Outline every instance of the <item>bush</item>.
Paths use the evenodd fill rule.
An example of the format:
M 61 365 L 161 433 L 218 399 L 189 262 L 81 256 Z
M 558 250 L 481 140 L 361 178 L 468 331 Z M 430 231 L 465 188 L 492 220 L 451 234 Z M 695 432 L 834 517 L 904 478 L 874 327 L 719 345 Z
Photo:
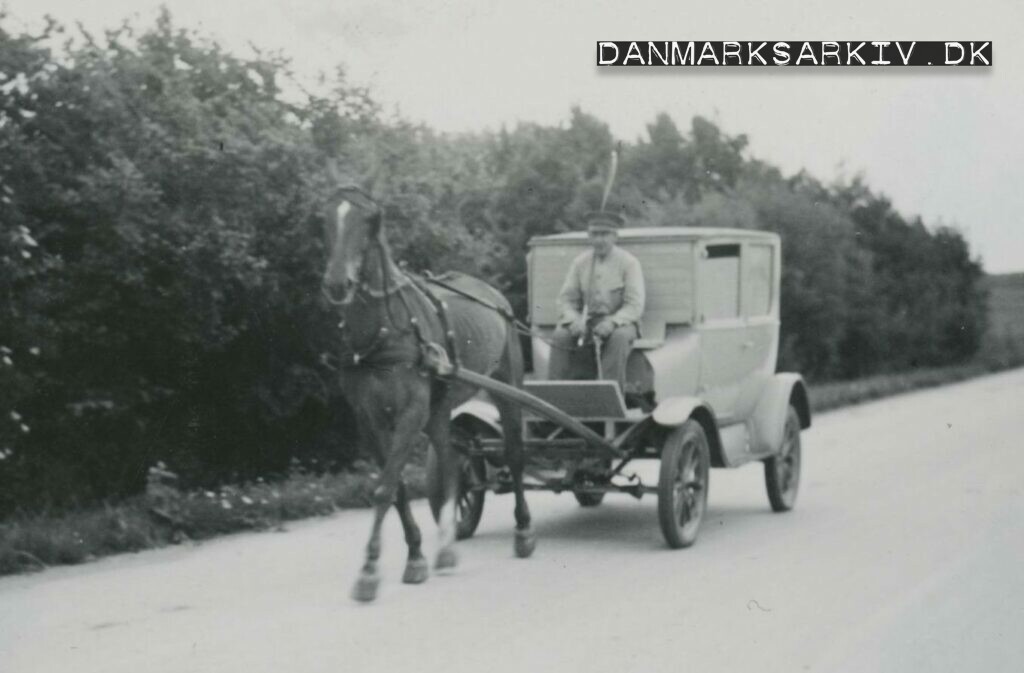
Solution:
M 316 295 L 321 262 L 319 212 L 327 186 L 309 176 L 319 175 L 325 149 L 315 145 L 312 130 L 332 118 L 339 137 L 329 151 L 339 152 L 362 120 L 342 107 L 343 99 L 299 109 L 283 100 L 276 80 L 287 72 L 285 62 L 272 59 L 241 60 L 172 26 L 166 13 L 154 28 L 135 38 L 127 27 L 107 34 L 101 43 L 86 35 L 55 56 L 37 39 L 0 39 L 0 61 L 14 65 L 22 83 L 3 87 L 0 99 L 0 184 L 4 184 L 1 293 L 9 299 L 0 306 L 0 343 L 11 352 L 3 369 L 3 406 L 22 419 L 16 427 L 0 426 L 6 459 L 0 465 L 0 514 L 19 507 L 67 505 L 141 492 L 149 465 L 162 458 L 175 466 L 191 482 L 238 478 L 285 470 L 292 455 L 323 455 L 330 445 L 340 463 L 354 458 L 353 432 L 319 356 L 332 348 L 333 320 Z M 52 24 L 45 39 L 61 30 Z

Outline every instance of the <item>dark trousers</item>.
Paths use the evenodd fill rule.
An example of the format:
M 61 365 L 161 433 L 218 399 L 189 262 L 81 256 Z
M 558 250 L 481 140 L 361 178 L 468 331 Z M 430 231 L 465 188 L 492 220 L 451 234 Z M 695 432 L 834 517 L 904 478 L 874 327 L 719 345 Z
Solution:
M 553 334 L 548 376 L 548 380 L 576 380 L 596 377 L 596 357 L 594 347 L 589 333 L 583 346 L 578 346 L 578 337 L 573 336 L 565 326 L 558 326 Z M 623 390 L 625 385 L 626 365 L 633 341 L 637 338 L 638 332 L 635 323 L 616 327 L 609 337 L 601 341 L 601 379 L 617 381 Z

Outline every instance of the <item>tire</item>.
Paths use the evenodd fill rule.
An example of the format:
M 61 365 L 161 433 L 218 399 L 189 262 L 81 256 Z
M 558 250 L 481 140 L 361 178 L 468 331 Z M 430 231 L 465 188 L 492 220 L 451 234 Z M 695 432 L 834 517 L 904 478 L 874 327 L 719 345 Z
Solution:
M 456 538 L 460 540 L 469 538 L 475 533 L 482 516 L 486 492 L 484 488 L 470 489 L 474 485 L 484 485 L 487 480 L 487 467 L 484 458 L 477 456 L 471 457 L 466 455 L 466 449 L 472 442 L 474 437 L 497 437 L 496 433 L 488 429 L 475 431 L 464 425 L 452 425 L 451 441 L 459 467 L 459 484 L 456 497 Z M 442 470 L 436 451 L 431 447 L 428 451 L 426 466 L 426 487 L 428 500 L 435 522 L 439 521 L 445 498 L 443 487 Z
M 793 406 L 788 406 L 782 441 L 778 454 L 764 460 L 767 493 L 772 510 L 776 512 L 790 511 L 795 505 L 799 487 L 801 463 L 800 420 L 796 410 Z
M 661 452 L 658 491 L 658 510 L 659 520 L 665 540 L 671 548 L 682 548 L 690 546 L 696 541 L 700 525 L 707 508 L 710 464 L 710 454 L 708 441 L 702 426 L 693 418 L 667 434 Z
M 592 508 L 600 505 L 604 499 L 605 493 L 601 492 L 602 493 L 573 493 L 580 506 L 588 508 Z

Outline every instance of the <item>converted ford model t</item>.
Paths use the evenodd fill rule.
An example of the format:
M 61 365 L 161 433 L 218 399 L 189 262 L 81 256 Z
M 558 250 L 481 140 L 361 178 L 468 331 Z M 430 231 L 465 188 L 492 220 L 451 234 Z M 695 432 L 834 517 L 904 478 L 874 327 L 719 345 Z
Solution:
M 799 485 L 801 458 L 800 431 L 812 423 L 805 384 L 798 373 L 776 373 L 780 320 L 780 238 L 772 233 L 732 229 L 663 227 L 623 229 L 618 243 L 641 261 L 647 296 L 639 337 L 629 357 L 624 391 L 615 380 L 548 380 L 551 335 L 559 317 L 557 298 L 568 264 L 589 245 L 586 232 L 537 237 L 530 242 L 529 285 L 533 373 L 520 397 L 527 414 L 522 427 L 527 455 L 527 488 L 573 493 L 582 506 L 598 506 L 606 493 L 657 494 L 659 522 L 670 547 L 689 547 L 696 539 L 707 504 L 710 467 L 735 467 L 754 461 L 763 461 L 769 503 L 775 512 L 793 508 Z M 505 492 L 512 488 L 503 462 L 497 409 L 482 396 L 457 408 L 453 414 L 453 442 L 464 458 L 458 504 L 458 536 L 471 537 L 480 520 L 486 491 Z M 636 459 L 660 459 L 658 483 L 645 483 L 626 469 Z M 433 458 L 428 460 L 428 491 L 435 516 L 443 503 L 438 466 Z M 625 400 L 640 401 L 637 407 L 628 407 Z

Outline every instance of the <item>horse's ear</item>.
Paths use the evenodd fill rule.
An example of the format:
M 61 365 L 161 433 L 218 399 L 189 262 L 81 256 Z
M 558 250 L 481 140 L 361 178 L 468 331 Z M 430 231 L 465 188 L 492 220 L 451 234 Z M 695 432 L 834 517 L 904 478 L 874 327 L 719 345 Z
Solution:
M 367 218 L 367 221 L 370 226 L 370 235 L 376 237 L 382 242 L 385 240 L 384 229 L 381 225 L 383 219 L 382 212 L 379 208 Z
M 332 182 L 337 185 L 342 184 L 344 180 L 341 174 L 336 158 L 332 157 L 327 160 L 326 166 L 329 177 Z

